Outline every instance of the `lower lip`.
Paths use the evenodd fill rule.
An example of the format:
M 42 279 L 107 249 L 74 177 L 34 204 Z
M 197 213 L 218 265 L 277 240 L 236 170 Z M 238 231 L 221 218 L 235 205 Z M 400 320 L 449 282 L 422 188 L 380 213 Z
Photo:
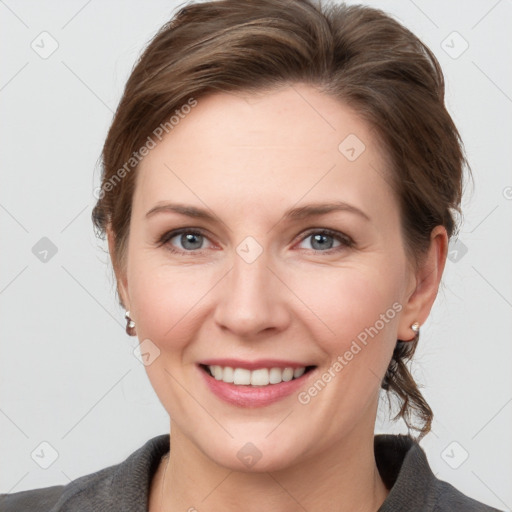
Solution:
M 274 403 L 292 394 L 304 385 L 305 380 L 315 370 L 313 369 L 304 374 L 300 377 L 287 382 L 282 382 L 278 384 L 270 384 L 266 386 L 236 385 L 217 380 L 200 367 L 198 366 L 199 372 L 202 374 L 206 384 L 213 393 L 219 398 L 231 404 L 241 407 L 263 407 Z

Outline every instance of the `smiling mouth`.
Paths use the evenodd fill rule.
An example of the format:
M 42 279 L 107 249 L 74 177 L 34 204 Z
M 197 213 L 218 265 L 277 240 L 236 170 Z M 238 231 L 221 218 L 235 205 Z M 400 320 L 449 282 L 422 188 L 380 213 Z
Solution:
M 282 368 L 278 367 L 262 368 L 251 370 L 244 368 L 234 368 L 229 366 L 209 365 L 200 364 L 201 369 L 216 380 L 235 385 L 255 387 L 264 387 L 291 381 L 299 378 L 316 368 L 316 366 L 307 366 L 295 368 L 287 367 Z

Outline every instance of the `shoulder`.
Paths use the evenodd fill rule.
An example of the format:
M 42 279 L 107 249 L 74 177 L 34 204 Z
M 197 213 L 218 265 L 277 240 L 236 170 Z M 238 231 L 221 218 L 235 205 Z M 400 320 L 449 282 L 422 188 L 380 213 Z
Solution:
M 382 479 L 389 491 L 388 495 L 378 512 L 392 512 L 416 510 L 426 512 L 451 512 L 455 511 L 474 512 L 500 512 L 499 510 L 486 505 L 467 496 L 448 483 L 439 479 L 433 474 L 424 451 L 412 437 L 403 435 L 376 435 L 374 441 L 374 449 L 377 466 Z
M 151 439 L 133 453 L 124 461 L 76 479 L 65 485 L 59 485 L 7 494 L 0 494 L 0 512 L 95 512 L 99 510 L 146 510 L 147 496 L 152 476 L 158 466 L 161 456 L 169 450 L 169 434 L 164 434 Z
M 458 490 L 447 482 L 436 479 L 434 494 L 436 498 L 436 502 L 433 509 L 436 512 L 450 512 L 459 510 L 466 512 L 500 512 L 499 510 L 484 504 L 469 497 Z
M 112 478 L 119 466 L 119 464 L 78 478 L 66 485 L 59 485 L 0 495 L 0 512 L 59 512 L 65 504 L 65 510 L 78 510 L 82 512 L 94 510 L 87 505 L 87 495 L 93 493 L 101 504 L 108 492 Z M 70 504 L 75 505 L 70 508 Z
M 61 496 L 64 485 L 57 485 L 55 486 L 32 490 L 23 491 L 10 494 L 0 494 L 0 512 L 30 512 L 34 511 L 41 512 L 49 512 Z

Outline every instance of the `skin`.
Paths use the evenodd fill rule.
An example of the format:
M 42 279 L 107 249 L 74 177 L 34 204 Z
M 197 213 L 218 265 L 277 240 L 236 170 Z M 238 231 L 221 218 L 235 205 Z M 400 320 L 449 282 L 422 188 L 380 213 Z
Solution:
M 414 335 L 410 325 L 425 322 L 435 299 L 446 260 L 447 233 L 441 225 L 431 232 L 431 244 L 424 265 L 416 270 L 407 259 L 400 227 L 400 214 L 396 196 L 388 184 L 386 158 L 369 126 L 344 104 L 302 83 L 256 94 L 214 94 L 198 99 L 198 105 L 141 161 L 137 176 L 125 265 L 114 265 L 121 298 L 136 324 L 139 341 L 149 339 L 161 353 L 145 370 L 170 419 L 171 456 L 160 465 L 151 485 L 149 511 L 184 511 L 251 510 L 376 511 L 388 494 L 378 472 L 373 454 L 373 438 L 380 386 L 397 339 L 410 340 Z M 211 393 L 200 377 L 197 362 L 213 357 L 290 359 L 317 366 L 300 389 L 307 390 L 350 346 L 359 333 L 374 323 L 397 302 L 402 308 L 307 405 L 300 404 L 295 393 L 271 405 L 252 409 L 227 404 Z M 286 221 L 282 218 L 286 210 L 311 203 L 342 200 L 355 206 L 370 216 L 370 222 L 352 212 L 340 211 L 301 220 Z M 161 202 L 177 202 L 207 209 L 217 217 L 213 222 L 172 213 L 158 213 L 146 219 L 146 212 Z M 206 235 L 192 251 L 179 235 L 159 247 L 157 240 L 165 233 L 182 227 L 203 229 Z M 332 229 L 353 239 L 353 246 L 344 246 L 335 238 L 327 238 L 326 250 L 314 244 L 311 229 Z M 356 134 L 366 148 L 355 161 L 349 161 L 337 147 L 350 134 Z M 261 246 L 262 254 L 250 264 L 237 254 L 237 246 L 249 235 Z M 249 469 L 237 457 L 238 451 L 249 441 L 262 453 L 261 459 Z M 111 255 L 113 248 L 113 233 L 108 230 Z

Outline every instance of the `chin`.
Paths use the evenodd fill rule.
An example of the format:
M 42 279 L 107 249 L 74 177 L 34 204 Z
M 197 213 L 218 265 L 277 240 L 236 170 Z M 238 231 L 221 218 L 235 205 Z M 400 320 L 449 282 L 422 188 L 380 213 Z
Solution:
M 265 433 L 245 431 L 242 435 L 235 435 L 233 439 L 219 439 L 217 443 L 212 443 L 212 439 L 199 440 L 195 445 L 215 464 L 233 471 L 248 473 L 256 473 L 273 472 L 285 469 L 297 463 L 299 458 L 308 449 L 304 444 L 304 438 L 297 434 L 297 430 L 288 434 L 285 430 L 268 435 L 271 429 L 265 428 Z
M 288 468 L 297 462 L 297 454 L 269 448 L 255 443 L 247 442 L 240 447 L 236 444 L 233 450 L 223 450 L 219 453 L 212 454 L 212 460 L 217 464 L 230 470 L 245 473 L 252 473 L 256 474 L 260 473 L 275 472 Z

